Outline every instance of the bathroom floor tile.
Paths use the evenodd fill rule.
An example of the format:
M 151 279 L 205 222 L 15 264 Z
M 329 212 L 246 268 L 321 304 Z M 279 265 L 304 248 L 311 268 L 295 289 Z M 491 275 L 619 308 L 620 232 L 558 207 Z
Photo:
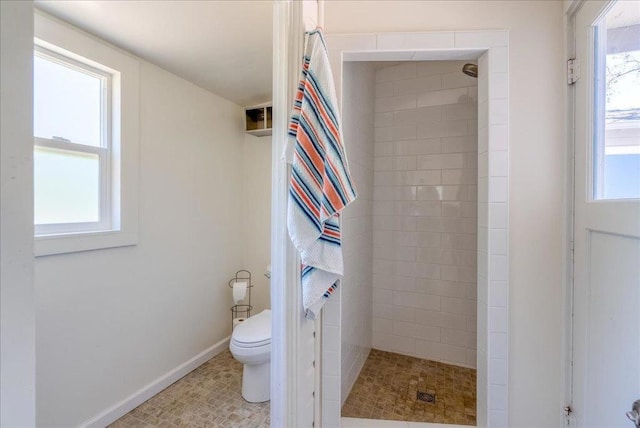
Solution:
M 429 422 L 451 424 L 476 425 L 476 370 L 373 349 L 370 353 L 342 409 L 342 417 L 395 420 L 410 422 Z M 424 402 L 417 399 L 417 392 L 424 392 L 435 394 L 435 403 Z
M 115 428 L 152 427 L 203 427 L 266 428 L 270 426 L 270 403 L 248 403 L 241 397 L 242 364 L 236 361 L 228 350 L 224 351 L 116 421 L 108 427 Z

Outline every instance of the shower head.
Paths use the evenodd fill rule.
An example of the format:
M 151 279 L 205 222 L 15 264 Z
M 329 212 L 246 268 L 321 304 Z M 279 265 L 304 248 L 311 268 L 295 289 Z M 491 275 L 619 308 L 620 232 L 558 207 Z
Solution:
M 477 78 L 478 74 L 478 68 L 476 64 L 468 63 L 467 63 L 463 66 L 462 71 L 463 73 L 472 77 Z

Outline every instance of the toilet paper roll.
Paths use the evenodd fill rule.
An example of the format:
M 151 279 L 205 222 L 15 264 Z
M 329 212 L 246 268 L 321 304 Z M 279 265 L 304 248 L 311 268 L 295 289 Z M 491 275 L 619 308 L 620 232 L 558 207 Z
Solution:
M 232 326 L 234 330 L 238 325 L 246 320 L 246 318 L 244 317 L 241 317 L 233 319 L 233 323 Z
M 237 304 L 246 297 L 247 287 L 247 282 L 234 282 L 233 287 L 233 299 L 235 304 Z

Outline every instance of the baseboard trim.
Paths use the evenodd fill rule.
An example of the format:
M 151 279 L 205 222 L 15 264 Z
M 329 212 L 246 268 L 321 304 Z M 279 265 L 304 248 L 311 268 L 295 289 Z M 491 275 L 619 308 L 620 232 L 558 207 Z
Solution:
M 189 360 L 180 365 L 153 381 L 125 399 L 91 419 L 81 424 L 80 428 L 102 428 L 112 423 L 172 384 L 226 349 L 228 349 L 230 339 L 230 335 Z

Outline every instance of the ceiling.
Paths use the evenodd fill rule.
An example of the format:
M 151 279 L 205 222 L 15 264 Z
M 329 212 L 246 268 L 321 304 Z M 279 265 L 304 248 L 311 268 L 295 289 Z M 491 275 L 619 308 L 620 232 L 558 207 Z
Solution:
M 272 0 L 238 1 L 107 1 L 86 1 L 36 0 L 37 7 L 53 15 L 101 38 L 237 104 L 244 106 L 270 101 L 272 92 Z

